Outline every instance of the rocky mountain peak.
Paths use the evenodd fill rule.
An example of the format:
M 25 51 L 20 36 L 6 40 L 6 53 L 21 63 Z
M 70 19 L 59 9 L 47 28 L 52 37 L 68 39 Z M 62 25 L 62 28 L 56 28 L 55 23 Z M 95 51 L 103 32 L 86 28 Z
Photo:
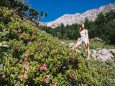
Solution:
M 45 26 L 54 28 L 60 26 L 62 24 L 64 24 L 64 26 L 68 25 L 77 24 L 75 23 L 79 24 L 84 23 L 86 18 L 91 21 L 95 21 L 95 20 L 100 12 L 106 13 L 107 12 L 111 11 L 111 10 L 115 11 L 115 3 L 111 3 L 113 4 L 107 4 L 109 5 L 102 6 L 96 9 L 88 10 L 86 12 L 79 14 L 81 13 L 69 14 L 65 14 L 62 16 L 53 21 L 45 23 Z

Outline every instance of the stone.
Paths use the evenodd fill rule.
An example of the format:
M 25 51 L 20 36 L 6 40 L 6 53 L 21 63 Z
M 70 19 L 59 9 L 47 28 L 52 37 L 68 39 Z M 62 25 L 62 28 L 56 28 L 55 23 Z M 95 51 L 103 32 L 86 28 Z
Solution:
M 115 53 L 115 49 L 109 49 L 109 52 L 113 53 L 114 55 Z
M 98 60 L 96 59 L 103 61 L 103 62 L 106 61 L 113 59 L 115 53 L 115 49 L 105 49 L 98 48 L 94 49 L 90 49 L 92 52 L 91 56 L 94 60 Z M 72 42 L 67 44 L 68 47 L 71 47 L 76 43 Z M 79 47 L 77 53 L 79 50 L 79 53 L 83 53 L 84 54 L 82 51 L 81 52 Z
M 114 57 L 113 54 L 114 52 L 115 54 L 115 49 L 101 49 L 97 48 L 96 50 L 93 50 L 93 52 L 91 56 L 95 59 L 101 60 L 102 61 L 106 61 L 112 59 Z
M 68 47 L 72 47 L 75 43 L 71 42 L 73 43 L 69 43 L 68 46 Z

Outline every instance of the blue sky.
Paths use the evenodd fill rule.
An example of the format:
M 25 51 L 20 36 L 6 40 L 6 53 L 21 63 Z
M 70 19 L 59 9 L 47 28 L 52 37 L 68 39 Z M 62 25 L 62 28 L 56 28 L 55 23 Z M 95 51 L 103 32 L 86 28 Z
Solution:
M 48 12 L 48 16 L 47 17 L 42 19 L 41 21 L 43 22 L 47 22 L 52 21 L 65 14 L 69 14 L 82 13 L 88 10 L 98 8 L 101 6 L 106 5 L 110 3 L 111 3 L 115 2 L 115 0 L 29 0 L 30 7 L 34 8 L 41 11 Z

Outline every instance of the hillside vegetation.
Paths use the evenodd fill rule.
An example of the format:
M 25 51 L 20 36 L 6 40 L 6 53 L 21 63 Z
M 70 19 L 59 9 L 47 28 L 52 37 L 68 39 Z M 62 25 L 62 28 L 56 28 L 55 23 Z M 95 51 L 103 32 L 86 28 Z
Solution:
M 115 44 L 115 37 L 114 39 L 115 35 L 115 11 L 111 11 L 107 13 L 100 13 L 96 19 L 95 21 L 89 21 L 87 18 L 85 21 L 85 23 L 84 23 L 89 32 L 89 35 L 90 39 L 93 38 L 97 37 L 105 41 L 106 43 L 111 44 Z M 57 37 L 61 39 L 72 40 L 76 40 L 79 36 L 79 31 L 80 25 L 78 24 L 69 25 L 65 26 L 62 24 L 61 26 L 54 28 L 53 29 L 49 27 L 41 27 L 41 29 L 45 30 L 47 33 L 52 34 L 52 35 Z
M 0 7 L 0 86 L 113 86 L 115 83 L 114 78 L 115 80 L 115 66 L 114 61 L 110 61 L 103 63 L 99 61 L 90 60 L 86 60 L 79 54 L 72 51 L 65 46 L 61 44 L 59 40 L 54 38 L 50 35 L 43 31 L 39 29 L 35 23 L 28 20 L 22 20 L 20 16 L 12 9 L 10 9 L 6 7 Z

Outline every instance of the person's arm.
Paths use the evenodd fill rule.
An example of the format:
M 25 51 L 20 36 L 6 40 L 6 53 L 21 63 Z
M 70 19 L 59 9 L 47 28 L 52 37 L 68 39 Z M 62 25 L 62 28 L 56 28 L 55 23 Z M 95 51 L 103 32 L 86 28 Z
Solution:
M 86 28 L 86 36 L 89 43 L 89 41 L 88 30 Z
M 88 32 L 87 28 L 86 31 L 88 40 L 89 39 Z

